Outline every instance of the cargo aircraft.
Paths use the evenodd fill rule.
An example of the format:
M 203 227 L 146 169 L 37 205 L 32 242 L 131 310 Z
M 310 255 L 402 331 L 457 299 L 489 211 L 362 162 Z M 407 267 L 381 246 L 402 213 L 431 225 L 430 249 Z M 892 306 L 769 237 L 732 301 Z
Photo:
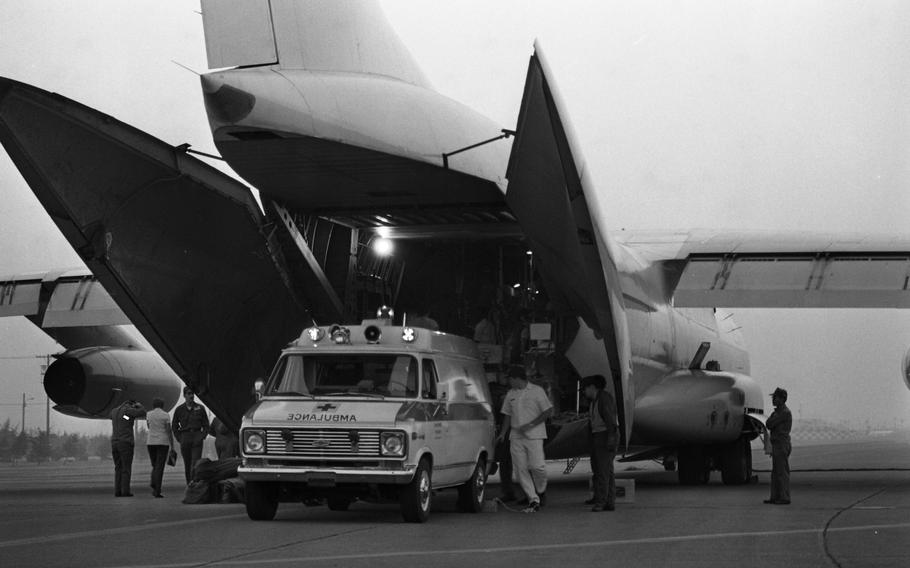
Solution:
M 746 483 L 751 477 L 751 441 L 763 427 L 766 394 L 750 375 L 748 354 L 730 313 L 719 307 L 909 307 L 910 238 L 734 232 L 611 232 L 605 221 L 610 194 L 595 188 L 540 45 L 530 59 L 517 125 L 508 130 L 434 90 L 375 3 L 351 0 L 202 0 L 202 14 L 210 72 L 201 75 L 201 88 L 215 145 L 226 162 L 260 193 L 260 206 L 249 187 L 198 159 L 189 145 L 171 145 L 72 100 L 8 78 L 0 78 L 0 141 L 54 222 L 89 269 L 6 277 L 0 293 L 0 315 L 25 315 L 67 347 L 45 375 L 46 390 L 62 413 L 102 418 L 124 397 L 144 400 L 165 391 L 172 406 L 183 382 L 195 386 L 207 407 L 235 429 L 253 400 L 252 383 L 269 372 L 281 349 L 311 323 L 355 322 L 385 302 L 403 315 L 433 309 L 444 331 L 462 332 L 475 321 L 474 310 L 505 301 L 502 293 L 515 282 L 520 305 L 549 302 L 553 346 L 564 367 L 557 364 L 557 387 L 573 398 L 577 378 L 603 374 L 617 396 L 626 459 L 661 458 L 676 465 L 682 484 L 704 483 L 717 468 L 726 484 Z M 550 458 L 584 454 L 584 434 L 574 421 L 555 432 L 546 449 Z M 395 256 L 380 256 L 371 245 L 381 237 L 396 243 Z

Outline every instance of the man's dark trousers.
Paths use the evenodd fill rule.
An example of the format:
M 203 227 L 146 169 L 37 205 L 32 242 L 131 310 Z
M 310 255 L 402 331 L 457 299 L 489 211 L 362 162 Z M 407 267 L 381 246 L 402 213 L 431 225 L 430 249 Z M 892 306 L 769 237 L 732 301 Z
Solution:
M 789 483 L 790 479 L 789 456 L 791 452 L 791 443 L 788 441 L 777 441 L 772 443 L 772 462 L 771 485 L 771 501 L 777 501 L 790 502 L 790 492 Z
M 593 474 L 594 505 L 605 505 L 612 508 L 615 504 L 615 488 L 614 461 L 617 444 L 617 437 L 615 433 L 607 432 L 597 432 L 592 434 L 591 459 L 591 466 Z
M 131 494 L 131 471 L 134 453 L 134 444 L 127 442 L 112 442 L 112 456 L 115 467 L 115 496 L 125 496 Z
M 179 440 L 182 458 L 184 462 L 186 481 L 188 485 L 192 480 L 193 469 L 196 462 L 202 457 L 203 441 L 206 433 L 197 431 L 189 431 L 185 432 L 181 432 Z
M 152 465 L 151 479 L 150 484 L 155 495 L 161 494 L 162 483 L 165 466 L 170 447 L 166 445 L 148 445 L 147 448 L 151 465 Z

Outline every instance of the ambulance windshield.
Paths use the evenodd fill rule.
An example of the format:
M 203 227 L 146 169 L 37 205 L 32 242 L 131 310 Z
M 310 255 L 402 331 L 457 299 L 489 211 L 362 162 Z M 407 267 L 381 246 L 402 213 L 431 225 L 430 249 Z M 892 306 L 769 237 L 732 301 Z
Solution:
M 290 354 L 281 359 L 266 391 L 266 396 L 311 396 L 316 395 L 386 397 L 410 398 L 417 396 L 417 360 L 410 355 L 384 354 L 307 355 L 299 354 Z

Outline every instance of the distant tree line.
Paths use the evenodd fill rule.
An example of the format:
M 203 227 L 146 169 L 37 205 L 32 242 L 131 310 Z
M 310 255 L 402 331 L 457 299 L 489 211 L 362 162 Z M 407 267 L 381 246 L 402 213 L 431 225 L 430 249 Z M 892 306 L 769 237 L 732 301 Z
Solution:
M 10 462 L 24 459 L 31 462 L 57 461 L 68 458 L 87 461 L 90 457 L 107 459 L 111 457 L 110 435 L 105 434 L 87 435 L 50 432 L 49 437 L 45 431 L 36 431 L 20 432 L 12 427 L 8 418 L 0 429 L 0 462 Z M 141 426 L 136 433 L 136 445 L 138 449 L 144 446 L 147 438 L 147 430 Z M 144 451 L 135 451 L 135 459 L 139 460 L 148 459 Z

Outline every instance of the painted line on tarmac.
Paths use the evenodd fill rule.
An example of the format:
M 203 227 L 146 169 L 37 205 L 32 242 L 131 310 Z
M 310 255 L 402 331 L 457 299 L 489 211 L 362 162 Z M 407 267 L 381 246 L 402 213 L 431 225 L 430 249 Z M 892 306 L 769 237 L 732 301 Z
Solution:
M 180 526 L 188 524 L 195 524 L 201 521 L 220 520 L 234 518 L 246 518 L 246 514 L 235 514 L 174 521 L 142 524 L 115 528 L 76 532 L 5 541 L 0 541 L 0 548 L 38 544 L 42 544 L 67 540 L 121 534 L 146 530 L 152 528 L 163 528 Z
M 341 561 L 452 555 L 542 551 L 566 549 L 588 548 L 651 544 L 671 543 L 704 540 L 738 538 L 772 537 L 821 534 L 825 529 L 801 529 L 786 531 L 761 531 L 705 534 L 618 540 L 595 541 L 541 545 L 456 549 L 425 550 L 386 552 L 374 552 L 358 554 L 295 557 L 254 560 L 210 560 L 206 562 L 190 562 L 120 566 L 115 568 L 178 568 L 192 566 L 252 566 L 261 565 L 322 562 L 336 562 Z M 844 527 L 828 530 L 829 533 L 895 529 L 910 529 L 910 523 L 895 523 Z

